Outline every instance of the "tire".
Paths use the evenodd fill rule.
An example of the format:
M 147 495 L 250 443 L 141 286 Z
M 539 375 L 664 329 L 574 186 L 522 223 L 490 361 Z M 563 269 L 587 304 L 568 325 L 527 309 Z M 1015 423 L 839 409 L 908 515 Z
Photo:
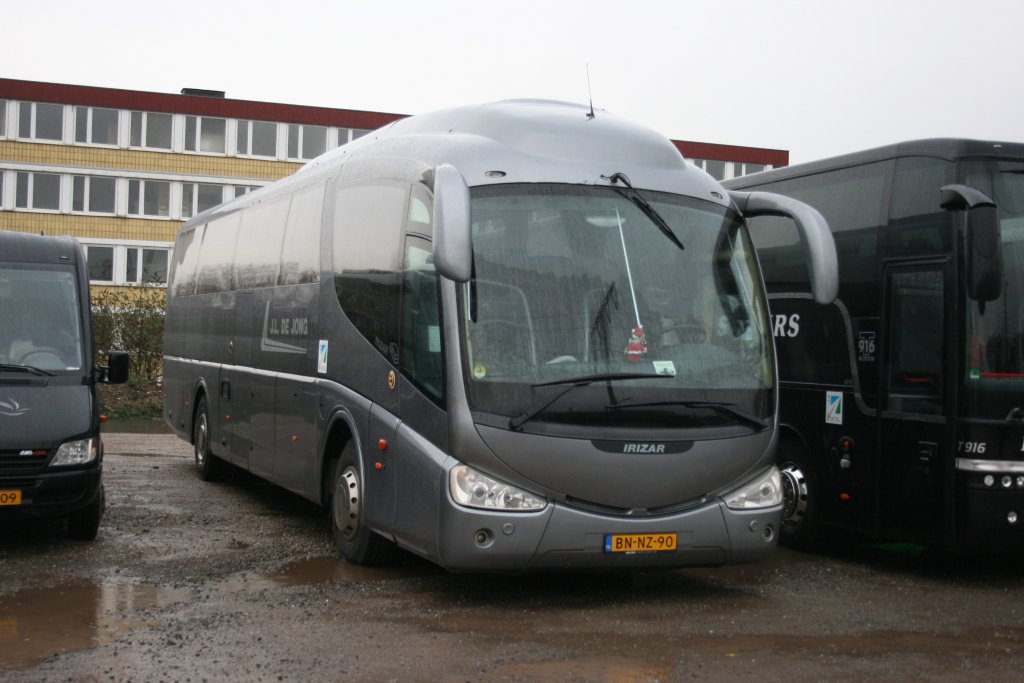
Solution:
M 363 503 L 364 487 L 355 446 L 350 442 L 345 445 L 332 470 L 329 512 L 332 532 L 337 549 L 346 560 L 356 565 L 378 565 L 390 563 L 395 557 L 398 548 L 391 542 L 370 529 L 364 523 L 365 516 Z
M 98 494 L 89 506 L 68 518 L 68 534 L 71 539 L 82 541 L 91 541 L 96 538 L 105 506 L 105 492 L 101 483 Z
M 212 482 L 222 479 L 225 473 L 225 463 L 211 452 L 209 413 L 206 397 L 201 397 L 198 403 L 193 428 L 193 437 L 195 466 L 198 476 L 204 481 Z
M 783 494 L 783 515 L 780 533 L 780 543 L 788 547 L 803 550 L 812 550 L 820 545 L 818 501 L 820 494 L 815 468 L 806 450 L 796 440 L 785 440 L 780 444 L 777 462 L 781 474 Z

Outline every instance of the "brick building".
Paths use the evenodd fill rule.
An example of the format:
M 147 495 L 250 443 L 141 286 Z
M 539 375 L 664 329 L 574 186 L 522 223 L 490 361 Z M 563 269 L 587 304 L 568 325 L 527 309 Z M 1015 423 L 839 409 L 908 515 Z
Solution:
M 77 237 L 87 248 L 91 281 L 96 285 L 165 284 L 170 253 L 178 225 L 198 212 L 295 172 L 305 161 L 404 116 L 396 114 L 228 99 L 223 92 L 185 89 L 179 95 L 62 84 L 0 79 L 0 229 Z M 673 141 L 685 157 L 721 180 L 788 164 L 786 151 L 682 141 Z

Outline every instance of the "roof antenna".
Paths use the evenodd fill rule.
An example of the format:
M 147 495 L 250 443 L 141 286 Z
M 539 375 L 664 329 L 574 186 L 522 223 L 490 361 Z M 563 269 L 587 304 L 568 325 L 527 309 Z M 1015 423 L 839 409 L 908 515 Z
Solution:
M 595 114 L 593 105 L 592 90 L 590 80 L 589 67 L 589 63 L 586 63 L 586 67 L 588 87 L 588 92 L 590 108 L 589 112 L 587 115 L 587 119 L 595 119 Z

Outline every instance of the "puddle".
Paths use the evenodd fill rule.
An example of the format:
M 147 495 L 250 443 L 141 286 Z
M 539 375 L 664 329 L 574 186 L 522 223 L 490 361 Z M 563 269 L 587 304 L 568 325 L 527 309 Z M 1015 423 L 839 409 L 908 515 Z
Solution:
M 136 585 L 120 581 L 105 581 L 99 584 L 85 583 L 68 584 L 44 589 L 28 589 L 0 598 L 0 668 L 12 669 L 34 665 L 46 658 L 59 653 L 86 649 L 109 643 L 134 627 L 137 610 L 191 599 L 189 590 Z
M 0 670 L 32 666 L 53 655 L 107 645 L 145 623 L 138 612 L 143 609 L 193 601 L 196 595 L 191 589 L 139 585 L 122 580 L 106 580 L 99 583 L 71 583 L 48 588 L 26 589 L 12 595 L 0 597 Z M 266 574 L 242 573 L 206 586 L 212 595 L 223 596 L 275 588 L 337 583 L 365 583 L 425 575 L 434 570 L 427 564 L 377 568 L 352 565 L 332 556 L 294 562 L 275 572 Z

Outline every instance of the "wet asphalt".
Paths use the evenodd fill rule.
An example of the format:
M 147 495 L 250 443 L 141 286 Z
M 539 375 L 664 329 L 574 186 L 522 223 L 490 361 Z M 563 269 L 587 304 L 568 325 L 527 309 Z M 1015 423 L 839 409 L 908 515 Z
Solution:
M 757 565 L 629 575 L 453 575 L 412 556 L 386 568 L 357 568 L 335 557 L 324 512 L 311 503 L 239 471 L 218 485 L 199 481 L 192 470 L 190 446 L 157 428 L 152 434 L 106 433 L 105 477 L 108 507 L 96 542 L 69 541 L 60 522 L 0 524 L 0 681 L 594 681 L 629 682 L 703 680 L 754 681 L 834 680 L 1019 681 L 1024 675 L 1024 572 L 1020 558 L 961 558 L 938 555 L 910 546 L 848 544 L 823 555 L 780 549 L 770 561 Z

